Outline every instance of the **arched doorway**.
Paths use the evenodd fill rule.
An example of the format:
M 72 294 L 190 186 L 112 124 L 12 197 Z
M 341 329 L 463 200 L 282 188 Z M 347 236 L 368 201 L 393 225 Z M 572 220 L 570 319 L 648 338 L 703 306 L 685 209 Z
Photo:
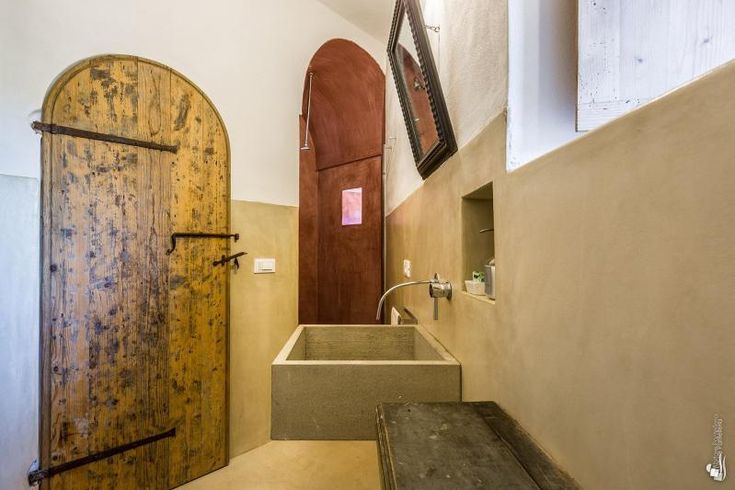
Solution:
M 205 94 L 182 75 L 164 65 L 133 56 L 107 55 L 84 60 L 66 70 L 51 86 L 44 101 L 42 119 L 33 126 L 42 132 L 41 406 L 40 453 L 41 472 L 34 472 L 46 488 L 172 488 L 228 464 L 227 404 L 229 268 L 213 265 L 213 261 L 229 253 L 230 158 L 228 135 L 220 115 Z M 184 234 L 175 245 L 174 233 Z
M 383 287 L 383 191 L 382 166 L 384 135 L 384 107 L 385 77 L 379 66 L 367 52 L 351 41 L 336 39 L 326 42 L 313 56 L 305 77 L 301 120 L 299 254 L 299 322 L 330 324 L 375 323 L 375 310 Z M 305 142 L 307 115 L 309 120 L 307 146 Z M 311 98 L 309 106 L 310 81 Z

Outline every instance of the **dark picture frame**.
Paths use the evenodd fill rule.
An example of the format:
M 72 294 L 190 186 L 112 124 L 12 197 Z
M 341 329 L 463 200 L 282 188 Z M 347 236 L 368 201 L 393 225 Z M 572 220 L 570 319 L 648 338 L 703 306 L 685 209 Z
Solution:
M 427 178 L 457 151 L 456 141 L 428 37 L 419 0 L 397 0 L 388 45 L 388 55 L 417 170 L 423 179 Z M 413 46 L 407 48 L 400 43 L 402 31 L 406 40 L 406 27 L 410 32 Z M 410 53 L 412 47 L 419 60 Z

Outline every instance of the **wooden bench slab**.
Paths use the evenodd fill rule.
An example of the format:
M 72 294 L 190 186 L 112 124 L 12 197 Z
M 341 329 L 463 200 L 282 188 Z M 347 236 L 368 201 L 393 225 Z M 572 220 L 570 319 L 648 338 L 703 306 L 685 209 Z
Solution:
M 420 403 L 380 404 L 377 411 L 378 446 L 383 488 L 392 490 L 467 489 L 579 489 L 578 485 L 565 473 L 537 446 L 526 432 L 494 402 L 476 402 L 472 403 Z

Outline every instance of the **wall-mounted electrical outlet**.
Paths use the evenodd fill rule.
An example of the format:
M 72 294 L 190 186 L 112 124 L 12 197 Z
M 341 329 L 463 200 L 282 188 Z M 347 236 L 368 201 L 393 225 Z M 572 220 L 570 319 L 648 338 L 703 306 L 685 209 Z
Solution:
M 411 276 L 411 261 L 407 259 L 403 259 L 403 274 L 406 278 L 410 278 Z

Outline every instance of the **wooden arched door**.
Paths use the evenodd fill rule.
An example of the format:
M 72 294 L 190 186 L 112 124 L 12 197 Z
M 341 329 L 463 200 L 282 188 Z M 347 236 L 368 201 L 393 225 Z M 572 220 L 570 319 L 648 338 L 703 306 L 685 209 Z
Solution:
M 223 121 L 208 98 L 186 78 L 164 65 L 136 57 L 109 55 L 84 60 L 65 71 L 48 91 L 43 108 L 43 120 L 33 126 L 42 132 L 42 260 L 40 472 L 34 474 L 46 489 L 114 489 L 170 488 L 227 465 L 228 268 L 212 263 L 230 251 L 230 238 L 180 238 L 171 254 L 172 233 L 229 234 L 229 144 Z

